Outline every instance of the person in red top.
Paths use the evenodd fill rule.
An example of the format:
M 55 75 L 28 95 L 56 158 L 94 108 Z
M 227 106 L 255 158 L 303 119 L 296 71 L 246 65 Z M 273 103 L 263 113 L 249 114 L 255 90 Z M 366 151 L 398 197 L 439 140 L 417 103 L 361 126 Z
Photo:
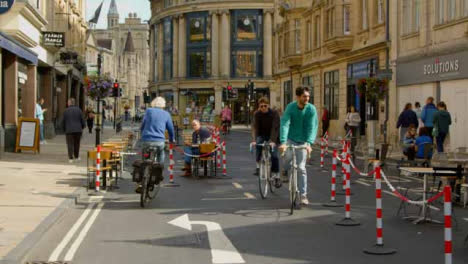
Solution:
M 323 137 L 328 130 L 329 126 L 329 120 L 330 122 L 329 116 L 329 112 L 327 108 L 325 107 L 323 107 L 323 112 L 321 120 L 322 120 L 322 132 L 323 130 L 322 137 Z
M 223 128 L 224 133 L 228 133 L 229 131 L 229 129 L 228 129 L 231 125 L 232 116 L 232 112 L 228 105 L 226 104 L 224 108 L 221 112 L 221 117 Z

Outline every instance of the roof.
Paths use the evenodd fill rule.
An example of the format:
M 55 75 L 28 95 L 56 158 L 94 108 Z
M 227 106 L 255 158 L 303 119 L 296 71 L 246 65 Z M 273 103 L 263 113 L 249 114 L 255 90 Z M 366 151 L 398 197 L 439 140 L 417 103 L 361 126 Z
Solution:
M 117 15 L 117 16 L 119 15 L 117 7 L 115 0 L 112 0 L 110 6 L 108 13 L 108 15 Z
M 108 50 L 112 50 L 112 40 L 110 39 L 99 39 L 95 42 L 97 42 L 97 46 L 108 49 Z
M 129 30 L 127 37 L 126 43 L 125 45 L 124 52 L 135 52 L 135 51 L 132 35 L 130 31 Z

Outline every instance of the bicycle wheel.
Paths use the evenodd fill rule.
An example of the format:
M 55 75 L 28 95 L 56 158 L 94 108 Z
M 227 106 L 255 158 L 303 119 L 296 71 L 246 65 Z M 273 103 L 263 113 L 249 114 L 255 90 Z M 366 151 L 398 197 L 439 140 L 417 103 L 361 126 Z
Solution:
M 268 184 L 269 186 L 269 191 L 270 193 L 274 193 L 274 179 L 272 177 L 271 167 L 271 163 L 270 158 L 269 158 L 266 163 Z
M 258 180 L 259 178 L 259 188 L 262 199 L 264 199 L 267 197 L 269 184 L 268 170 L 267 163 L 263 158 L 260 165 Z
M 140 205 L 143 209 L 145 207 L 149 199 L 148 194 L 148 189 L 150 177 L 150 166 L 146 166 L 144 170 L 144 171 L 141 183 L 142 184 L 140 196 Z
M 295 168 L 291 168 L 289 171 L 289 177 L 290 205 L 290 214 L 292 215 L 294 211 L 297 207 L 298 194 L 297 185 L 296 180 L 297 182 L 297 173 Z
M 160 181 L 158 184 L 156 184 L 152 181 L 149 181 L 149 185 L 147 187 L 147 196 L 149 200 L 151 200 L 155 198 L 159 192 L 160 191 L 161 183 Z

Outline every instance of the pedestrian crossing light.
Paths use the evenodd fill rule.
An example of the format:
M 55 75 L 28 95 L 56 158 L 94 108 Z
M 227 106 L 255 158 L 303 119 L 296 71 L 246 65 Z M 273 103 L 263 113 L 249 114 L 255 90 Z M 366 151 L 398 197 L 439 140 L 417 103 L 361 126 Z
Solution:
M 114 97 L 118 97 L 119 95 L 119 84 L 116 80 L 116 82 L 114 82 L 113 87 L 113 91 L 112 95 L 113 94 L 112 96 Z

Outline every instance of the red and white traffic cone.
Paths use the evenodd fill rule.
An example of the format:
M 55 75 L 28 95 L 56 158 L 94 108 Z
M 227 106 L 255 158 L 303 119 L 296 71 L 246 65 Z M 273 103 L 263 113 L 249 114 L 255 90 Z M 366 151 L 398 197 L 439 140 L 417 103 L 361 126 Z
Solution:
M 346 174 L 346 193 L 345 214 L 345 218 L 336 223 L 336 225 L 345 226 L 357 226 L 361 224 L 357 221 L 351 218 L 351 196 L 350 175 L 350 169 L 349 171 L 350 163 L 350 156 L 348 152 L 345 160 Z
M 382 205 L 381 174 L 381 170 L 380 166 L 377 166 L 377 163 L 374 163 L 375 173 L 376 197 L 376 232 L 377 240 L 375 245 L 369 248 L 363 249 L 364 253 L 375 255 L 388 255 L 396 253 L 396 249 L 388 248 L 384 247 L 383 238 L 383 232 L 382 209 Z
M 95 187 L 95 191 L 98 192 L 100 191 L 100 184 L 101 166 L 101 159 L 100 155 L 101 149 L 101 145 L 99 145 L 97 146 L 96 159 L 96 174 Z
M 451 195 L 451 188 L 448 184 L 444 188 L 444 221 L 445 225 L 444 232 L 445 264 L 452 264 L 452 223 L 451 225 L 452 219 L 452 215 L 451 217 L 452 212 Z
M 174 180 L 174 173 L 173 175 L 174 169 L 174 164 L 175 164 L 174 160 L 173 149 L 174 147 L 172 143 L 169 146 L 169 165 L 168 169 L 169 173 L 169 184 L 164 185 L 167 187 L 177 187 L 181 185 L 175 183 Z
M 336 201 L 336 179 L 337 159 L 337 150 L 333 150 L 332 169 L 331 188 L 331 198 L 329 203 L 322 204 L 324 205 L 322 206 L 329 207 L 339 207 L 343 206 L 342 204 L 338 204 Z

